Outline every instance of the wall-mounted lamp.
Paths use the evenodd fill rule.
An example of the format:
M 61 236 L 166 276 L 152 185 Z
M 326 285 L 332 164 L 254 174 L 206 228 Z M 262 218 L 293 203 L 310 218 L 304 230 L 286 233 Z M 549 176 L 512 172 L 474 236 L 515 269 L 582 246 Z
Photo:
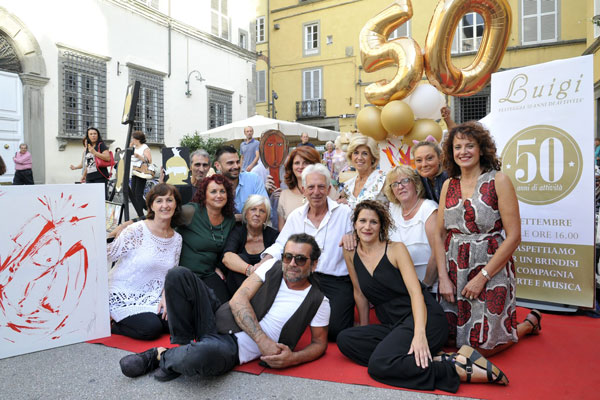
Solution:
M 191 96 L 190 83 L 190 79 L 191 75 L 195 73 L 196 75 L 196 80 L 201 81 L 199 82 L 205 81 L 204 77 L 203 79 L 199 71 L 195 70 L 194 70 L 190 72 L 189 71 L 186 82 L 187 89 L 185 93 L 186 96 L 189 97 Z
M 280 28 L 280 24 L 276 23 L 275 25 L 274 23 L 274 28 L 275 30 L 279 30 Z

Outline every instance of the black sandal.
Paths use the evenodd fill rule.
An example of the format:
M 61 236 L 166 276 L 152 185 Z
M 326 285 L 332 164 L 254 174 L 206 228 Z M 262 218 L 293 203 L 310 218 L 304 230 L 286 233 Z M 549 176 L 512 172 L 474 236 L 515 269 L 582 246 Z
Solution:
M 480 354 L 477 350 L 472 347 L 467 345 L 464 345 L 459 349 L 458 354 L 464 356 L 467 360 L 466 366 L 456 360 L 456 364 L 467 372 L 467 382 L 470 382 L 470 376 L 472 373 L 472 365 L 474 364 L 487 372 L 487 379 L 488 383 L 497 383 L 503 385 L 508 385 L 509 381 L 507 376 L 495 365 Z M 471 368 L 471 373 L 470 371 L 466 368 Z
M 532 327 L 532 331 L 527 335 L 538 335 L 540 330 L 542 330 L 541 323 L 542 316 L 540 312 L 539 311 L 534 309 L 535 310 L 531 310 L 527 317 L 525 318 L 524 322 L 525 322 L 529 323 Z M 537 322 L 535 325 L 529 318 L 530 314 L 537 318 Z

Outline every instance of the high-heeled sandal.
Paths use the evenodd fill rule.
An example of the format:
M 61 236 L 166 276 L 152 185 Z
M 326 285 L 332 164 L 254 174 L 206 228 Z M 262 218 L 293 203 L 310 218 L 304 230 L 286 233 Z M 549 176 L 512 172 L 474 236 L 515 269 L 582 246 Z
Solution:
M 473 371 L 472 367 L 473 364 L 487 372 L 487 379 L 488 383 L 497 383 L 503 385 L 508 385 L 509 381 L 507 376 L 495 365 L 480 354 L 477 350 L 472 347 L 464 344 L 459 350 L 457 354 L 465 357 L 467 361 L 465 365 L 455 360 L 456 365 L 457 365 L 465 370 L 467 374 L 467 382 L 470 382 Z
M 532 327 L 532 331 L 527 335 L 538 335 L 540 330 L 542 330 L 541 323 L 542 316 L 540 312 L 539 311 L 534 309 L 535 310 L 531 310 L 527 317 L 525 318 L 524 322 L 525 322 L 529 323 Z M 537 323 L 535 323 L 529 318 L 532 314 L 536 319 L 537 317 Z

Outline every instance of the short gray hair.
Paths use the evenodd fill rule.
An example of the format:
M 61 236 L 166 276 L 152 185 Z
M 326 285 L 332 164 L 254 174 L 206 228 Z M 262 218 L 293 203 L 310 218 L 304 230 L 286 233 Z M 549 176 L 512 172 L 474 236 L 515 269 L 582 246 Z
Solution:
M 306 186 L 306 179 L 309 174 L 315 173 L 320 174 L 325 177 L 329 188 L 331 185 L 331 176 L 330 172 L 327 167 L 322 164 L 312 164 L 306 167 L 305 167 L 302 173 L 302 182 L 303 186 Z
M 252 194 L 247 198 L 242 210 L 241 214 L 242 218 L 242 222 L 245 224 L 247 223 L 246 214 L 248 210 L 252 208 L 260 205 L 264 205 L 266 212 L 266 218 L 265 223 L 269 221 L 271 211 L 270 200 L 264 196 L 256 194 Z
M 210 156 L 208 152 L 204 149 L 198 149 L 191 153 L 190 156 L 190 163 L 195 156 L 199 156 L 204 157 L 208 159 L 210 164 Z

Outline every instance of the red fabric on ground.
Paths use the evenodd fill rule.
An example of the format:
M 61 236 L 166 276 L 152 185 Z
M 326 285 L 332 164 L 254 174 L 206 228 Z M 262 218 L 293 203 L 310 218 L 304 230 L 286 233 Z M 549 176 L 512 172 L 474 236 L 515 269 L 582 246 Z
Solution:
M 492 362 L 498 366 L 509 378 L 510 384 L 506 386 L 487 384 L 462 384 L 456 394 L 458 396 L 489 399 L 594 399 L 598 398 L 597 390 L 600 386 L 600 376 L 597 372 L 597 364 L 600 359 L 600 320 L 581 316 L 570 316 L 543 314 L 542 324 L 543 328 L 539 336 L 528 336 L 508 350 L 491 358 Z M 266 373 L 342 383 L 366 385 L 376 387 L 400 389 L 382 384 L 370 378 L 365 367 L 355 364 L 341 354 L 335 343 L 329 343 L 326 354 L 316 361 L 283 370 L 276 370 L 259 366 L 257 361 L 236 367 L 235 370 L 254 374 Z M 153 342 L 140 341 L 118 335 L 89 342 L 139 352 L 152 347 L 174 347 L 169 342 L 168 334 Z M 300 349 L 310 343 L 310 333 L 307 329 L 296 349 Z M 518 307 L 518 320 L 522 321 L 529 311 Z M 430 393 L 452 395 L 446 392 L 435 391 Z
M 600 380 L 596 365 L 600 359 L 600 320 L 586 317 L 543 314 L 542 323 L 542 330 L 538 336 L 528 336 L 508 350 L 489 359 L 506 374 L 511 382 L 506 386 L 487 384 L 461 384 L 456 396 L 490 399 L 597 399 Z M 378 382 L 369 377 L 366 368 L 353 363 L 342 355 L 334 343 L 330 343 L 325 355 L 317 361 L 283 370 L 265 369 L 265 373 L 344 383 L 357 384 L 386 388 L 395 388 Z M 309 343 L 311 334 L 307 331 L 302 338 L 298 349 Z M 517 311 L 519 321 L 523 320 L 529 311 L 519 307 Z M 429 393 L 453 395 L 447 392 L 435 391 Z
M 153 341 L 143 341 L 130 338 L 125 336 L 113 334 L 109 337 L 88 341 L 88 343 L 101 344 L 110 347 L 117 348 L 137 353 L 147 350 L 154 347 L 164 347 L 168 348 L 175 347 L 178 345 L 171 344 L 168 333 Z M 242 365 L 239 365 L 233 370 L 258 375 L 266 368 L 259 366 L 257 361 L 256 361 Z

